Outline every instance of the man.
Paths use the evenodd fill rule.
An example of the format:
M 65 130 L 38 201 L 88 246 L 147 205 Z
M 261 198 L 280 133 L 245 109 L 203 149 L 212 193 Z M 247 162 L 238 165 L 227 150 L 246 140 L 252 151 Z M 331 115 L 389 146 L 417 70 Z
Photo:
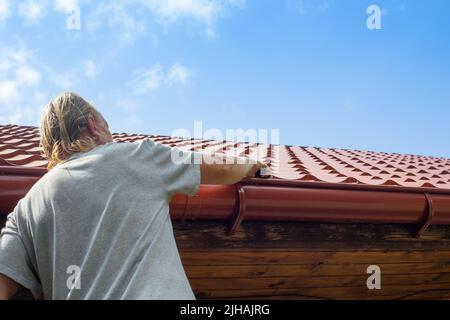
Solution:
M 201 184 L 233 184 L 246 177 L 251 177 L 264 166 L 261 162 L 242 164 L 237 164 L 237 158 L 233 158 L 235 164 L 213 164 L 209 161 L 194 162 L 194 156 L 208 157 L 206 155 L 179 150 L 148 140 L 131 143 L 114 143 L 106 121 L 96 109 L 81 97 L 73 93 L 63 93 L 50 102 L 43 115 L 40 127 L 41 146 L 48 160 L 48 171 L 19 202 L 10 215 L 0 237 L 0 299 L 12 298 L 21 286 L 29 289 L 36 298 L 55 299 L 195 299 L 182 265 L 178 252 L 169 215 L 169 201 L 176 192 L 193 197 Z M 192 161 L 175 161 L 180 157 Z

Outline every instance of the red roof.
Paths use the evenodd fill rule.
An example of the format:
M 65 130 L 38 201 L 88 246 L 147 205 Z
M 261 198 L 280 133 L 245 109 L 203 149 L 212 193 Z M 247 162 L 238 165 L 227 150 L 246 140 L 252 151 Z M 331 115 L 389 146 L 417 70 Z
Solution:
M 432 224 L 450 224 L 450 159 L 342 149 L 242 143 L 238 142 L 190 139 L 155 135 L 131 135 L 123 133 L 113 135 L 116 142 L 131 142 L 147 138 L 159 143 L 190 150 L 209 152 L 221 152 L 233 155 L 257 157 L 271 167 L 274 178 L 266 179 L 255 178 L 245 179 L 236 185 L 202 185 L 194 198 L 176 194 L 170 201 L 170 214 L 173 219 L 212 219 L 229 220 L 232 234 L 243 220 L 383 223 L 413 224 L 417 226 L 414 233 L 418 237 Z M 0 215 L 9 213 L 17 203 L 46 171 L 46 161 L 40 153 L 38 128 L 7 125 L 0 127 Z
M 222 141 L 177 138 L 168 136 L 117 133 L 113 135 L 115 142 L 131 142 L 148 138 L 160 143 L 185 149 L 209 152 L 221 152 L 243 156 L 250 156 L 255 152 L 263 160 L 270 165 L 275 180 L 293 180 L 314 183 L 329 183 L 341 185 L 377 186 L 392 186 L 412 188 L 430 188 L 450 190 L 450 159 L 411 155 L 330 148 L 305 147 L 295 146 L 241 143 Z M 0 166 L 11 166 L 45 168 L 47 163 L 45 159 L 40 153 L 38 128 L 29 126 L 5 125 L 0 125 Z

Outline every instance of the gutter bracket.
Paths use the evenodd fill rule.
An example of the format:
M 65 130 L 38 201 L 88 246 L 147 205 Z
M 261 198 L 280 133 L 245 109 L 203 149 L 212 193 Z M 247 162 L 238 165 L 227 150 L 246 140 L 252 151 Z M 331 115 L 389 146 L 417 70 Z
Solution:
M 415 235 L 415 238 L 419 239 L 421 236 L 427 229 L 431 224 L 435 213 L 433 204 L 433 200 L 431 195 L 427 193 L 424 194 L 426 201 L 426 216 L 423 225 L 419 226 L 419 228 Z
M 236 232 L 244 217 L 246 208 L 245 201 L 245 190 L 243 185 L 238 183 L 239 184 L 236 184 L 238 195 L 238 204 L 237 204 L 235 212 L 232 217 L 231 221 L 231 225 L 229 228 L 227 233 L 230 235 L 234 235 Z
M 183 212 L 180 218 L 178 219 L 180 220 L 182 224 L 186 224 L 186 220 L 194 220 L 198 219 L 201 210 L 202 204 L 201 200 L 196 202 L 198 202 L 197 206 L 195 201 L 191 201 L 199 195 L 195 195 L 191 197 L 185 195 L 186 200 L 184 204 Z

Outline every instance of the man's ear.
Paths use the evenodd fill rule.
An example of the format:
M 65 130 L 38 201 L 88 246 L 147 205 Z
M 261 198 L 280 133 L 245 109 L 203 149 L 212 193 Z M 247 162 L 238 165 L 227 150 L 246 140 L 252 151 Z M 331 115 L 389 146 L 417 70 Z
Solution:
M 94 118 L 90 113 L 87 118 L 87 128 L 90 135 L 95 136 L 97 132 L 96 126 L 96 122 Z

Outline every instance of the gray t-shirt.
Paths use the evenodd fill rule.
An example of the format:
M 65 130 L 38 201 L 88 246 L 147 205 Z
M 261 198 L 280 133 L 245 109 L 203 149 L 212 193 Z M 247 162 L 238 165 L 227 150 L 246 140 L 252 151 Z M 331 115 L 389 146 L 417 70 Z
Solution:
M 170 198 L 175 192 L 193 196 L 200 186 L 200 166 L 194 163 L 178 163 L 171 160 L 171 148 L 147 139 L 139 142 L 129 143 L 110 143 L 96 147 L 90 151 L 73 155 L 66 161 L 59 164 L 37 182 L 9 215 L 6 225 L 0 235 L 0 272 L 27 288 L 37 297 L 42 291 L 46 299 L 195 299 L 180 258 L 174 236 L 169 211 Z M 194 153 L 177 149 L 180 155 L 193 158 Z

